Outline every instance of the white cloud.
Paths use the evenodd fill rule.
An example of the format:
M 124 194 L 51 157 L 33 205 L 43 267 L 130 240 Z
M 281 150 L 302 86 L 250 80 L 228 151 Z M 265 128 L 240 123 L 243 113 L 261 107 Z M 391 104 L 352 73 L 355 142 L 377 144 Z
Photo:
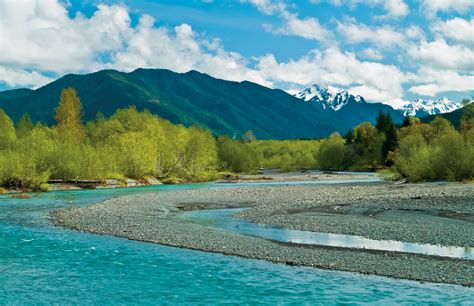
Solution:
M 463 75 L 453 70 L 439 70 L 426 67 L 419 70 L 417 80 L 423 84 L 410 87 L 408 91 L 418 94 L 433 97 L 444 92 L 459 92 L 474 91 L 474 75 L 470 74 Z
M 280 12 L 286 11 L 286 6 L 282 1 L 274 0 L 241 0 L 242 3 L 250 3 L 255 6 L 259 10 L 264 13 L 268 15 L 272 15 L 278 13 L 282 13 Z
M 282 19 L 283 23 L 282 27 L 277 27 L 267 24 L 264 25 L 264 29 L 275 34 L 301 37 L 310 40 L 314 40 L 326 43 L 328 42 L 331 36 L 331 32 L 329 31 L 319 23 L 318 19 L 310 17 L 304 18 L 299 18 L 297 14 L 289 12 L 283 1 L 261 0 L 240 0 L 243 2 L 248 2 L 256 6 L 258 10 L 268 15 L 277 15 Z
M 0 36 L 3 41 L 0 45 L 0 64 L 9 64 L 41 70 L 52 71 L 61 73 L 73 70 L 78 71 L 84 70 L 84 67 L 91 67 L 101 63 L 96 58 L 96 54 L 120 48 L 123 42 L 123 38 L 130 29 L 130 18 L 125 8 L 120 6 L 113 6 L 99 5 L 97 10 L 90 19 L 78 14 L 74 19 L 69 18 L 66 9 L 54 0 L 45 0 L 43 1 L 0 1 Z
M 387 48 L 395 46 L 400 46 L 404 44 L 405 39 L 403 34 L 395 30 L 391 26 L 386 25 L 379 27 L 371 28 L 366 25 L 357 23 L 353 18 L 344 22 L 337 22 L 337 28 L 338 32 L 342 34 L 345 38 L 345 42 L 351 44 L 357 44 L 364 43 L 368 42 L 379 46 Z
M 418 26 L 411 24 L 413 25 L 411 25 L 405 29 L 405 35 L 408 39 L 413 40 L 421 40 L 425 39 L 425 35 L 423 30 Z
M 438 33 L 447 39 L 451 40 L 455 42 L 460 43 L 474 45 L 474 18 L 471 18 L 471 20 L 466 20 L 458 17 L 451 19 L 444 21 L 446 22 L 441 22 L 435 23 L 433 27 L 433 31 Z
M 381 1 L 383 2 L 383 6 L 387 11 L 390 16 L 397 17 L 402 17 L 406 16 L 409 12 L 409 8 L 407 4 L 402 0 L 387 0 L 385 1 Z
M 58 0 L 25 1 L 0 1 L 0 82 L 12 87 L 19 86 L 40 86 L 52 80 L 47 76 L 57 76 L 69 72 L 82 73 L 108 68 L 130 71 L 140 67 L 151 68 L 166 68 L 180 73 L 195 69 L 219 78 L 238 81 L 247 80 L 271 87 L 276 84 L 284 88 L 299 88 L 313 83 L 323 86 L 334 85 L 343 87 L 372 101 L 381 101 L 395 104 L 404 97 L 403 84 L 410 84 L 410 92 L 426 95 L 435 95 L 440 92 L 451 91 L 468 91 L 473 89 L 474 51 L 468 47 L 473 38 L 465 31 L 472 27 L 472 21 L 455 18 L 436 25 L 435 41 L 427 42 L 422 30 L 414 25 L 401 32 L 389 26 L 370 27 L 349 19 L 338 23 L 337 28 L 350 44 L 372 43 L 378 47 L 365 46 L 358 55 L 368 60 L 360 60 L 354 53 L 346 52 L 333 46 L 325 49 L 314 49 L 298 59 L 279 61 L 271 54 L 257 58 L 249 59 L 235 52 L 228 52 L 219 40 L 206 37 L 194 31 L 190 25 L 182 24 L 173 28 L 157 27 L 153 18 L 148 15 L 141 16 L 138 23 L 133 26 L 127 8 L 119 5 L 99 5 L 96 12 L 89 18 L 79 14 L 71 18 L 65 8 Z M 281 27 L 272 30 L 282 35 L 295 35 L 328 44 L 333 35 L 314 18 L 301 18 L 289 11 L 282 1 L 250 0 L 264 13 L 278 16 L 282 21 Z M 412 61 L 419 69 L 416 76 L 401 71 L 398 67 L 370 61 L 383 59 L 380 49 L 402 45 L 401 57 Z M 414 40 L 422 40 L 415 44 Z
M 430 42 L 423 41 L 419 44 L 410 45 L 408 52 L 409 56 L 417 60 L 421 60 L 423 65 L 429 65 L 438 69 L 453 69 L 462 71 L 473 70 L 474 68 L 474 51 L 471 49 L 461 45 L 450 45 L 442 39 L 440 39 Z
M 46 71 L 60 75 L 69 72 L 88 72 L 105 68 L 115 68 L 129 71 L 141 67 L 166 68 L 181 72 L 196 69 L 228 80 L 250 80 L 267 86 L 271 85 L 256 71 L 247 67 L 247 60 L 236 53 L 226 51 L 217 40 L 210 41 L 197 35 L 187 23 L 176 27 L 171 31 L 165 27 L 154 27 L 154 19 L 146 14 L 141 17 L 137 26 L 133 27 L 126 7 L 114 5 L 99 5 L 96 12 L 89 19 L 81 15 L 70 18 L 67 11 L 57 0 L 29 1 L 0 1 L 0 67 L 15 67 L 15 70 L 4 68 L 0 77 L 0 81 L 11 86 L 22 85 L 38 86 L 49 80 L 34 71 Z
M 445 12 L 449 12 L 454 11 L 460 13 L 465 13 L 470 9 L 474 7 L 474 1 L 470 0 L 422 0 L 421 5 L 427 12 L 431 14 L 435 14 L 440 11 Z
M 380 6 L 384 8 L 387 12 L 387 14 L 380 17 L 387 18 L 400 18 L 406 16 L 409 12 L 409 7 L 404 0 L 330 0 L 335 5 L 340 5 L 344 4 L 354 8 L 357 5 L 362 4 L 372 6 Z
M 30 86 L 35 88 L 46 84 L 54 80 L 43 75 L 37 71 L 28 71 L 21 69 L 17 69 L 0 66 L 0 81 L 2 81 L 11 87 L 23 86 Z
M 323 51 L 314 50 L 298 60 L 291 60 L 287 62 L 277 62 L 274 56 L 270 54 L 261 58 L 258 67 L 265 78 L 275 83 L 289 83 L 291 87 L 296 88 L 298 85 L 302 87 L 311 84 L 316 84 L 324 86 L 333 85 L 349 88 L 353 91 L 364 95 L 368 100 L 389 102 L 395 99 L 400 99 L 403 95 L 403 90 L 402 85 L 406 80 L 406 76 L 397 67 L 369 61 L 359 61 L 353 53 L 343 52 L 336 48 L 329 48 Z
M 380 51 L 372 48 L 366 48 L 361 52 L 364 57 L 368 59 L 377 60 L 382 60 L 384 56 L 382 55 Z
M 298 36 L 310 40 L 314 40 L 322 42 L 328 42 L 331 36 L 330 32 L 320 24 L 318 20 L 314 18 L 307 18 L 301 19 L 295 14 L 287 12 L 283 12 L 281 16 L 284 21 L 284 25 L 282 27 L 274 29 L 273 27 L 267 25 L 266 29 L 274 33 L 284 35 L 289 35 Z

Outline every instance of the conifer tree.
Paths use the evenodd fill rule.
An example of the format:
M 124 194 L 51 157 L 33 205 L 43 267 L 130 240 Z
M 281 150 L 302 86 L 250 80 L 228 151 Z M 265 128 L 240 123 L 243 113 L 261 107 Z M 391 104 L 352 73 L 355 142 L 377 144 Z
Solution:
M 462 100 L 463 106 L 464 104 L 463 112 L 460 123 L 460 129 L 463 133 L 467 133 L 469 131 L 474 128 L 474 103 L 469 99 L 466 98 Z
M 396 148 L 398 144 L 397 134 L 395 126 L 389 113 L 380 112 L 377 118 L 376 126 L 377 130 L 385 135 L 385 140 L 382 146 L 382 156 L 385 161 L 388 156 L 389 152 L 393 152 Z

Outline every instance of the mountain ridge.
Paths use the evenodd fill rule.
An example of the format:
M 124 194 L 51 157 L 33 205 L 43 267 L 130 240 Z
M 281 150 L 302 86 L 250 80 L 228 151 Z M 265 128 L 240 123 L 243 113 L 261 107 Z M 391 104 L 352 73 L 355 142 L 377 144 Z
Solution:
M 307 102 L 311 102 L 320 104 L 325 109 L 332 108 L 335 112 L 339 110 L 345 106 L 350 102 L 363 103 L 367 103 L 364 98 L 359 95 L 351 95 L 348 91 L 339 89 L 335 87 L 329 86 L 325 88 L 315 85 L 311 85 L 298 93 L 294 95 L 296 97 Z
M 413 101 L 411 101 L 396 109 L 401 111 L 404 116 L 409 116 L 422 117 L 426 116 L 442 114 L 451 112 L 456 110 L 462 108 L 462 103 L 457 103 L 446 97 L 442 97 L 435 100 L 429 99 L 427 100 L 419 98 Z
M 356 125 L 365 121 L 375 122 L 378 111 L 390 111 L 396 122 L 401 122 L 402 117 L 387 105 L 375 105 L 352 102 L 350 108 L 351 112 L 337 112 L 331 109 L 326 109 L 315 103 L 304 103 L 282 90 L 269 88 L 247 81 L 238 82 L 222 80 L 194 70 L 184 73 L 178 73 L 163 69 L 145 69 L 141 68 L 128 73 L 112 70 L 103 70 L 88 74 L 68 74 L 36 90 L 23 90 L 0 92 L 0 105 L 16 122 L 23 113 L 28 113 L 34 121 L 54 125 L 54 109 L 59 101 L 60 92 L 63 88 L 72 87 L 76 89 L 83 105 L 85 120 L 93 120 L 98 112 L 110 117 L 117 109 L 133 105 L 140 110 L 147 110 L 174 123 L 183 124 L 187 126 L 196 125 L 208 128 L 216 135 L 239 136 L 251 129 L 259 139 L 276 139 L 319 138 L 324 137 L 335 131 L 343 134 Z
M 314 84 L 307 87 L 294 95 L 297 98 L 307 102 L 319 103 L 324 109 L 331 108 L 336 111 L 343 109 L 350 101 L 364 104 L 368 103 L 362 96 L 350 94 L 349 91 L 330 86 L 322 87 Z M 445 97 L 434 100 L 430 99 L 427 100 L 419 98 L 413 101 L 410 101 L 399 107 L 391 107 L 399 112 L 404 116 L 413 116 L 421 118 L 427 116 L 448 113 L 456 110 L 462 107 L 462 103 L 455 102 L 446 97 Z

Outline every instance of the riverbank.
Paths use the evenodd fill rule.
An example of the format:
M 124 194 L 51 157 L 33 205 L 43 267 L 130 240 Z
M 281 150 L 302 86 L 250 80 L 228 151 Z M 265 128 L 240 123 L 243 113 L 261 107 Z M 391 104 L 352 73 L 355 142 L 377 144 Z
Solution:
M 358 235 L 372 239 L 395 240 L 467 247 L 473 247 L 474 189 L 472 185 L 447 183 L 410 184 L 398 185 L 383 182 L 379 183 L 266 187 L 206 189 L 153 193 L 120 197 L 83 208 L 74 208 L 54 212 L 50 215 L 56 225 L 78 230 L 179 247 L 297 265 L 356 272 L 423 281 L 448 283 L 473 286 L 474 261 L 460 259 L 383 251 L 289 244 L 236 234 L 201 224 L 191 223 L 176 217 L 184 210 L 247 207 L 246 211 L 236 214 L 237 218 L 244 218 L 269 225 L 312 231 Z
M 264 170 L 261 174 L 246 174 L 242 175 L 230 174 L 222 174 L 222 179 L 215 181 L 218 183 L 244 183 L 275 182 L 289 182 L 312 181 L 352 180 L 356 178 L 359 180 L 370 180 L 378 177 L 376 173 L 327 172 L 315 170 L 311 170 L 287 172 L 281 172 L 277 169 Z M 48 191 L 65 191 L 70 190 L 93 189 L 127 188 L 131 187 L 154 186 L 164 184 L 177 184 L 196 183 L 194 182 L 186 182 L 174 177 L 161 179 L 150 177 L 141 179 L 133 179 L 129 178 L 119 179 L 87 180 L 49 180 L 47 184 L 47 189 L 42 190 L 43 192 Z M 24 193 L 35 192 L 28 188 L 22 188 L 18 186 L 14 186 L 9 188 L 4 188 L 0 187 L 0 194 L 10 194 L 14 197 L 28 196 Z

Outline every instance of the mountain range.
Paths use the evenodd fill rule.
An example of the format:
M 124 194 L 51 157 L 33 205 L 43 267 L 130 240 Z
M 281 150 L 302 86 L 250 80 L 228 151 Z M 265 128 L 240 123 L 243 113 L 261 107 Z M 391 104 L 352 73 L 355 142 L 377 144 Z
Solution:
M 462 103 L 453 101 L 446 97 L 435 100 L 431 100 L 417 99 L 404 105 L 398 109 L 405 116 L 425 117 L 425 116 L 442 114 L 451 112 L 456 110 L 462 108 Z
M 329 86 L 325 88 L 315 85 L 311 85 L 293 96 L 305 101 L 320 104 L 325 109 L 331 108 L 337 112 L 350 103 L 354 103 L 367 104 L 366 100 L 362 97 L 358 95 L 351 95 L 348 91 Z M 419 118 L 431 115 L 435 115 L 447 113 L 454 111 L 462 107 L 462 103 L 455 102 L 445 97 L 435 100 L 428 100 L 418 99 L 406 103 L 400 107 L 396 108 L 403 116 L 414 116 Z
M 307 102 L 312 102 L 320 104 L 324 109 L 332 109 L 335 111 L 339 111 L 343 107 L 351 103 L 356 103 L 365 104 L 367 103 L 364 98 L 359 95 L 355 96 L 351 94 L 347 91 L 343 90 L 330 86 L 326 88 L 322 88 L 316 85 L 311 86 L 306 88 L 294 96 Z
M 228 135 L 232 137 L 239 137 L 248 130 L 252 130 L 258 139 L 303 139 L 324 137 L 335 131 L 343 134 L 356 125 L 365 121 L 374 122 L 379 111 L 389 112 L 396 122 L 402 122 L 403 116 L 397 111 L 393 110 L 390 106 L 378 103 L 367 103 L 361 98 L 351 96 L 344 102 L 344 106 L 337 111 L 318 103 L 307 103 L 279 89 L 271 89 L 248 81 L 238 82 L 221 80 L 196 71 L 178 73 L 162 69 L 138 69 L 129 73 L 120 72 L 115 70 L 104 70 L 84 75 L 68 74 L 36 90 L 19 89 L 0 92 L 0 105 L 14 121 L 18 121 L 22 114 L 28 113 L 35 122 L 41 122 L 49 125 L 54 124 L 54 109 L 58 105 L 60 93 L 63 88 L 72 87 L 76 89 L 83 105 L 85 120 L 94 119 L 99 111 L 108 117 L 118 109 L 133 105 L 140 110 L 147 110 L 174 123 L 183 124 L 187 126 L 196 125 L 210 129 L 216 135 Z

